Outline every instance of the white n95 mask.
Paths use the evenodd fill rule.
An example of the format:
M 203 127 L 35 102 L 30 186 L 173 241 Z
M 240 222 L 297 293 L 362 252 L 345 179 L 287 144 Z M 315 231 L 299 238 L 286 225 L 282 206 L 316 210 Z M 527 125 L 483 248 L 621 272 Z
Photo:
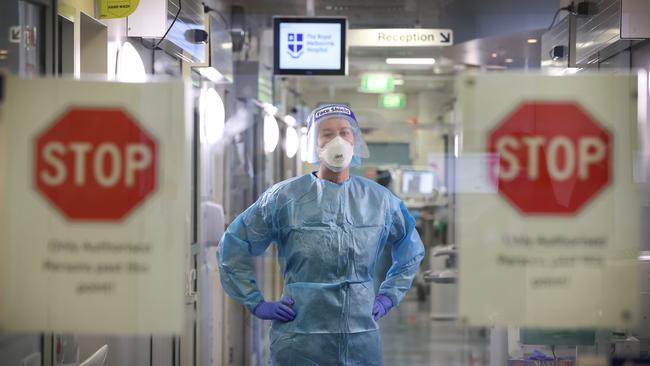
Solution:
M 354 149 L 353 145 L 341 137 L 337 136 L 329 142 L 319 149 L 319 156 L 323 164 L 329 169 L 334 172 L 340 172 L 349 166 L 353 157 Z

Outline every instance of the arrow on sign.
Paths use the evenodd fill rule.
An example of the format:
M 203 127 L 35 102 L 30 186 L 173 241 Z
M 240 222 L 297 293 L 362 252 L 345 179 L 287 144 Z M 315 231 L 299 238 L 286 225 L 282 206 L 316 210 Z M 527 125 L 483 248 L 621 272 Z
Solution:
M 21 35 L 21 27 L 19 26 L 13 26 L 11 27 L 10 28 L 10 32 L 9 41 L 12 43 L 20 43 Z
M 450 43 L 451 34 L 449 33 L 442 33 L 441 31 L 440 36 L 442 39 L 441 43 Z

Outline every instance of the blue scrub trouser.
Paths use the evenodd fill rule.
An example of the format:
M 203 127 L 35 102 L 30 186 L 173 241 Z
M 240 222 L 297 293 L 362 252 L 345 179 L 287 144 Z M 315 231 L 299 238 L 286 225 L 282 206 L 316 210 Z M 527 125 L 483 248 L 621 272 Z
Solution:
M 270 366 L 381 366 L 381 346 L 379 330 L 357 333 L 316 333 L 312 334 L 271 332 L 270 361 Z

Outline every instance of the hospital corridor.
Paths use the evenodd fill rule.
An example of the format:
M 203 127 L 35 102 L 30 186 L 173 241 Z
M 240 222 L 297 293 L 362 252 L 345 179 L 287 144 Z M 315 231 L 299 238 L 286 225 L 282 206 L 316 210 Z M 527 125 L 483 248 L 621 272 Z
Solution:
M 0 366 L 650 366 L 650 0 L 0 0 Z

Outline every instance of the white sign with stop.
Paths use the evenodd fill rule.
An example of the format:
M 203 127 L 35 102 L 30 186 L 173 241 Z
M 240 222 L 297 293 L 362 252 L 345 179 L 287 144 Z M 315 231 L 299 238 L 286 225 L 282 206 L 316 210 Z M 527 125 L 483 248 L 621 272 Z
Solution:
M 141 84 L 47 79 L 23 80 L 8 77 L 5 86 L 6 95 L 0 116 L 0 295 L 0 328 L 9 331 L 120 334 L 178 334 L 184 329 L 185 269 L 189 242 L 191 142 L 189 130 L 191 107 L 187 86 L 181 81 L 154 81 Z M 39 108 L 33 108 L 33 100 L 39 100 Z
M 642 149 L 637 128 L 637 102 L 645 103 L 645 90 L 637 90 L 637 75 L 571 75 L 562 77 L 532 74 L 499 74 L 464 75 L 458 79 L 458 98 L 462 120 L 462 150 L 459 157 L 480 155 L 491 156 L 488 183 L 495 190 L 467 193 L 460 191 L 457 198 L 456 242 L 459 248 L 459 317 L 470 325 L 512 325 L 530 327 L 575 328 L 602 327 L 634 327 L 639 318 L 638 265 L 641 226 L 640 189 L 634 179 L 635 158 Z

